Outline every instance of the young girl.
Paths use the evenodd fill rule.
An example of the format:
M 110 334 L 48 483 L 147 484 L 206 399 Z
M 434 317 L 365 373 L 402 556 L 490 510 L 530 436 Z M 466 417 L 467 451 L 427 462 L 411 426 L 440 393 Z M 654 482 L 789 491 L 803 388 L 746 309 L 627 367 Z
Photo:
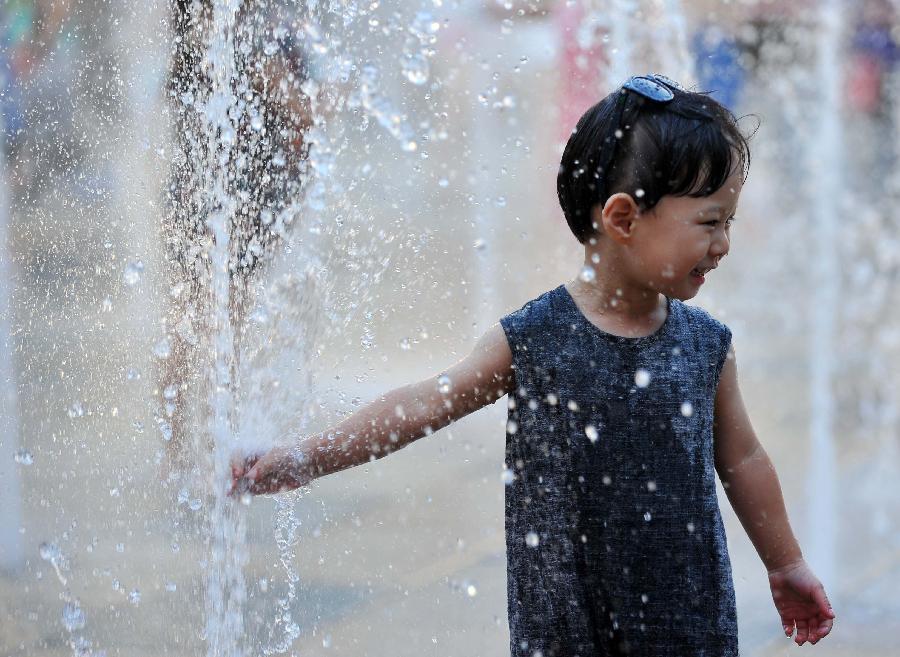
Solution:
M 651 75 L 632 78 L 582 116 L 565 149 L 558 176 L 558 195 L 569 226 L 584 247 L 584 264 L 577 278 L 541 295 L 491 328 L 466 358 L 438 376 L 391 391 L 320 435 L 249 458 L 236 456 L 233 462 L 234 488 L 260 495 L 304 486 L 313 479 L 379 458 L 508 394 L 506 518 L 508 608 L 512 655 L 529 657 L 614 655 L 723 657 L 738 655 L 735 598 L 726 540 L 716 496 L 715 471 L 764 564 L 785 633 L 799 644 L 815 643 L 830 632 L 835 617 L 821 584 L 805 563 L 788 521 L 777 476 L 751 425 L 738 388 L 736 362 L 729 329 L 702 310 L 687 304 L 730 249 L 729 229 L 749 164 L 749 147 L 732 114 L 708 95 L 685 91 L 666 77 Z

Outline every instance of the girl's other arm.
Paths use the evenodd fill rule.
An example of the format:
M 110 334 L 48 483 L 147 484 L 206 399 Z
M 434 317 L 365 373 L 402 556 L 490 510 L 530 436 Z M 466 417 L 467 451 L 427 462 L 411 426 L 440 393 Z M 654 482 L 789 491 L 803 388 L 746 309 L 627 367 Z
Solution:
M 771 460 L 757 439 L 744 405 L 738 384 L 736 360 L 734 350 L 730 348 L 720 376 L 715 403 L 714 438 L 716 468 L 730 502 L 769 573 L 770 587 L 787 636 L 791 636 L 796 622 L 798 646 L 808 640 L 814 644 L 831 631 L 834 615 L 822 585 L 805 563 L 800 548 L 789 523 L 779 481 Z
M 419 382 L 395 389 L 368 404 L 332 428 L 301 441 L 295 447 L 275 447 L 256 461 L 238 460 L 233 463 L 233 474 L 236 481 L 243 477 L 243 488 L 254 494 L 273 493 L 305 485 L 310 480 L 380 458 L 473 412 L 505 395 L 513 389 L 512 355 L 502 328 L 497 323 L 478 341 L 470 354 L 448 370 Z

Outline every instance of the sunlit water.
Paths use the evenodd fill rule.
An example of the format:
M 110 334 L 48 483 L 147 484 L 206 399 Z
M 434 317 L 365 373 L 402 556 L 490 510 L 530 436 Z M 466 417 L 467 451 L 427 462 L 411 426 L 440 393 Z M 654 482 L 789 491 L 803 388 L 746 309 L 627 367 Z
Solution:
M 269 4 L 234 1 L 212 3 L 202 53 L 211 80 L 174 101 L 203 117 L 193 137 L 203 166 L 194 184 L 203 200 L 208 240 L 192 244 L 209 268 L 200 284 L 209 302 L 192 310 L 207 321 L 181 322 L 154 343 L 153 358 L 163 360 L 180 340 L 197 342 L 209 385 L 191 423 L 194 472 L 168 489 L 172 507 L 163 514 L 193 518 L 178 526 L 179 537 L 205 540 L 186 568 L 203 570 L 204 621 L 190 632 L 205 639 L 207 655 L 289 653 L 312 624 L 301 594 L 300 566 L 321 557 L 301 545 L 306 510 L 295 495 L 245 505 L 226 496 L 232 450 L 256 451 L 303 435 L 337 407 L 344 411 L 359 407 L 364 385 L 382 388 L 378 323 L 384 321 L 384 301 L 371 295 L 413 255 L 419 264 L 442 255 L 409 215 L 434 211 L 428 231 L 458 234 L 482 279 L 491 279 L 473 315 L 454 318 L 454 333 L 491 324 L 500 312 L 526 300 L 521 280 L 546 282 L 536 271 L 573 274 L 542 252 L 533 257 L 520 239 L 560 230 L 553 219 L 527 217 L 532 190 L 505 177 L 516 163 L 540 161 L 520 155 L 536 143 L 532 127 L 554 131 L 551 102 L 530 96 L 532 69 L 551 70 L 562 44 L 550 18 L 518 15 L 512 5 L 498 14 L 473 10 L 466 27 L 459 8 L 435 2 L 386 9 L 375 3 L 306 3 L 288 21 L 248 30 L 245 18 L 270 8 Z M 862 510 L 854 515 L 862 531 L 895 542 L 895 510 L 887 493 L 895 489 L 897 400 L 887 389 L 898 342 L 890 324 L 860 329 L 856 316 L 890 316 L 890 273 L 896 265 L 896 240 L 889 217 L 866 205 L 866 230 L 837 245 L 840 207 L 824 189 L 848 184 L 828 164 L 841 159 L 838 47 L 848 23 L 823 11 L 799 32 L 801 45 L 822 55 L 814 84 L 799 84 L 812 60 L 782 61 L 770 83 L 777 110 L 766 116 L 785 157 L 811 174 L 809 186 L 788 190 L 814 210 L 789 208 L 777 226 L 749 217 L 775 234 L 731 289 L 711 298 L 727 309 L 741 344 L 752 344 L 747 318 L 757 313 L 810 343 L 809 368 L 796 383 L 812 392 L 810 415 L 794 425 L 800 444 L 811 434 L 810 470 L 780 471 L 784 482 L 809 482 L 808 529 L 800 516 L 792 520 L 823 580 L 838 579 L 841 526 L 826 522 L 840 505 L 836 427 L 870 451 L 872 476 L 853 490 Z M 241 235 L 233 221 L 242 201 L 232 185 L 254 158 L 241 129 L 260 134 L 264 123 L 247 97 L 247 67 L 273 56 L 288 32 L 302 42 L 317 70 L 303 85 L 311 116 L 302 191 L 264 215 L 280 238 L 274 248 L 257 250 L 266 266 L 241 289 L 229 274 Z M 689 85 L 696 77 L 687 47 L 689 22 L 684 4 L 617 1 L 556 7 L 579 10 L 573 37 L 584 51 L 603 51 L 607 67 L 592 72 L 597 97 L 632 73 L 657 68 Z M 61 513 L 56 529 L 24 539 L 44 583 L 53 584 L 52 616 L 75 655 L 112 653 L 119 640 L 100 646 L 90 636 L 111 621 L 89 610 L 79 558 L 105 547 L 93 537 L 78 535 L 78 512 Z M 5 462 L 24 474 L 58 458 L 59 466 L 40 488 L 70 492 L 66 461 L 86 450 L 82 442 L 48 433 L 44 450 L 26 435 Z M 277 543 L 277 562 L 259 582 L 246 580 L 250 511 L 270 503 L 264 540 Z M 321 345 L 336 337 L 371 356 L 376 365 L 351 382 L 325 370 Z M 409 323 L 396 353 L 422 354 L 433 345 L 404 288 L 386 307 L 393 324 Z M 132 584 L 128 565 L 93 573 L 134 615 L 163 613 L 147 604 L 154 592 Z M 139 251 L 116 263 L 113 278 L 136 297 L 151 284 L 152 261 Z M 409 175 L 409 198 L 354 197 L 354 186 L 380 176 Z M 438 298 L 469 272 L 441 266 L 399 279 L 429 278 L 428 295 Z M 803 315 L 784 310 L 791 302 L 765 296 L 790 281 L 805 281 L 812 311 Z M 73 423 L 97 421 L 104 409 L 83 396 L 67 399 L 61 412 Z M 768 637 L 772 619 L 769 599 L 752 603 L 742 631 Z M 822 130 L 814 140 L 796 136 L 813 97 L 823 99 Z M 137 439 L 164 444 L 173 434 L 163 407 L 157 413 L 159 435 L 133 420 Z M 109 544 L 108 564 L 126 563 L 139 540 L 128 534 Z M 416 199 L 459 191 L 460 208 L 416 203 Z M 101 490 L 106 505 L 130 493 L 126 479 Z M 848 365 L 840 337 L 847 333 L 866 357 Z M 802 241 L 807 225 L 815 235 L 816 267 L 800 265 L 812 240 Z M 468 600 L 486 596 L 487 581 L 456 587 Z M 127 435 L 110 437 L 101 424 L 97 444 L 129 447 Z M 126 386 L 142 382 L 140 369 L 130 362 L 121 371 Z M 173 597 L 187 594 L 167 571 L 160 586 Z M 472 105 L 473 126 L 453 112 L 460 97 Z M 453 88 L 462 67 L 447 54 L 470 62 L 472 77 Z M 387 219 L 376 224 L 365 204 L 389 207 Z M 442 167 L 434 162 L 447 142 L 459 150 Z M 242 320 L 233 310 L 235 292 L 250 299 Z M 752 227 L 737 226 L 734 260 Z M 765 378 L 741 355 L 743 376 Z M 122 506 L 104 511 L 111 523 L 125 518 Z M 71 366 L 61 358 L 52 366 L 54 377 Z M 852 376 L 856 386 L 834 386 L 839 376 Z M 780 158 L 768 156 L 768 165 L 779 175 Z M 164 399 L 174 404 L 184 401 L 174 389 Z M 469 289 L 449 300 L 465 306 Z M 416 528 L 426 544 L 436 531 Z M 315 638 L 324 649 L 331 647 L 331 635 Z M 759 111 L 752 97 L 744 102 L 745 111 Z M 551 177 L 558 153 L 545 160 Z M 184 554 L 173 539 L 170 558 Z M 270 153 L 274 173 L 283 158 Z M 896 199 L 896 182 L 883 192 Z M 792 128 L 777 134 L 779 120 Z M 438 642 L 428 635 L 418 647 Z M 765 359 L 767 345 L 753 352 Z M 265 607 L 264 618 L 249 612 Z

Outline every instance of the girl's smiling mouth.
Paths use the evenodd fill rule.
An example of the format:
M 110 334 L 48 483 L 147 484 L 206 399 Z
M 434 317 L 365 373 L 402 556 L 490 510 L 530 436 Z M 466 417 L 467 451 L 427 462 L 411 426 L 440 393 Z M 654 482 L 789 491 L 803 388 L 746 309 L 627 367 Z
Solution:
M 691 278 L 697 283 L 702 284 L 705 280 L 705 274 L 716 267 L 698 267 L 690 271 Z

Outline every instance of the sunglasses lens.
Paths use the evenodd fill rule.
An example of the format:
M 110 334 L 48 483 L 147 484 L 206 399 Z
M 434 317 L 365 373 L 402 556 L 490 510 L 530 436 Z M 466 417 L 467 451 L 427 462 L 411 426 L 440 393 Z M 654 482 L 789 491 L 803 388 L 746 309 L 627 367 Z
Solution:
M 670 89 L 658 82 L 648 77 L 641 77 L 637 76 L 629 79 L 623 86 L 623 87 L 649 99 L 659 102 L 667 102 L 673 99 L 674 95 Z
M 660 83 L 672 89 L 680 91 L 684 91 L 684 89 L 679 83 L 672 79 L 666 76 L 659 74 L 652 74 L 646 77 L 648 77 L 655 80 Z

